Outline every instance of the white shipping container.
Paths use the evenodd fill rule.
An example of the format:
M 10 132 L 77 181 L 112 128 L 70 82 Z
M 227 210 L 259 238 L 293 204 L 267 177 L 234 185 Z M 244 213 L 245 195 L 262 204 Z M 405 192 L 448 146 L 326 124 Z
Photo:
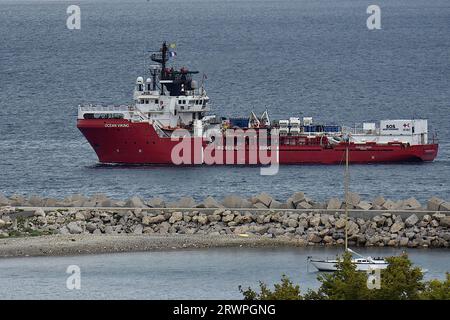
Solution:
M 363 130 L 366 131 L 375 131 L 376 127 L 376 124 L 374 123 L 363 123 Z
M 418 120 L 413 120 L 414 130 L 414 132 L 412 133 L 417 134 L 428 133 L 428 131 L 427 120 L 423 119 L 416 119 Z
M 380 123 L 380 134 L 383 135 L 412 135 L 413 129 L 413 121 L 411 120 L 381 120 Z
M 305 126 L 312 125 L 313 122 L 313 118 L 311 117 L 303 117 L 303 123 Z
M 289 121 L 287 120 L 279 120 L 279 126 L 282 127 L 287 127 L 289 125 Z
M 291 126 L 299 126 L 300 124 L 300 119 L 298 118 L 292 117 L 289 119 Z

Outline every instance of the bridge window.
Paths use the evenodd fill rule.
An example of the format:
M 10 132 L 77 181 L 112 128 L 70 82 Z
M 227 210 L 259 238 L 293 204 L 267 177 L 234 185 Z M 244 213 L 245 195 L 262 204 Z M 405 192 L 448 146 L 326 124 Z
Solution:
M 124 117 L 125 116 L 121 113 L 85 113 L 83 116 L 84 119 L 123 119 Z
M 159 102 L 159 100 L 157 99 L 155 99 L 155 104 L 158 104 Z

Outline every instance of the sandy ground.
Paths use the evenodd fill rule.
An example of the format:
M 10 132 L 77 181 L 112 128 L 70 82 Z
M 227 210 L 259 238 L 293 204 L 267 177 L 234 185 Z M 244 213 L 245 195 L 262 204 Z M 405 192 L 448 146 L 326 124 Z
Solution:
M 217 235 L 213 236 L 203 235 L 135 235 L 126 234 L 122 235 L 57 235 L 33 237 L 15 238 L 10 238 L 0 239 L 0 257 L 39 256 L 53 256 L 87 254 L 108 253 L 140 251 L 163 250 L 190 248 L 231 247 L 235 246 L 254 247 L 289 246 L 298 246 L 299 244 L 295 240 L 281 239 L 271 239 L 260 237 L 245 237 L 234 235 Z

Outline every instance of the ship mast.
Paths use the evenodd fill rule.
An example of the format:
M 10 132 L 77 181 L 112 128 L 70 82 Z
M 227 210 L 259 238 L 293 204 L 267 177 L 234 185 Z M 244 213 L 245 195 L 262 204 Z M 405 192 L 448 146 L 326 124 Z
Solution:
M 348 249 L 348 206 L 349 198 L 348 200 L 349 188 L 349 148 L 348 144 L 349 142 L 348 141 L 346 145 L 345 156 L 345 174 L 344 178 L 345 198 L 345 251 L 349 250 Z
M 167 47 L 166 42 L 164 42 L 161 49 L 162 56 L 161 59 L 161 66 L 162 64 L 160 79 L 162 80 L 164 77 L 164 73 L 166 68 L 167 56 Z M 161 95 L 164 95 L 164 86 L 165 85 L 161 84 Z
M 160 77 L 160 81 L 164 80 L 165 74 L 166 64 L 168 60 L 168 48 L 166 42 L 164 42 L 160 50 L 158 51 L 152 52 L 151 56 L 151 60 L 160 64 L 161 64 Z M 161 82 L 161 95 L 164 95 L 164 86 Z M 152 73 L 153 76 L 156 76 L 156 71 L 154 74 Z M 156 81 L 154 81 L 153 80 L 154 86 Z

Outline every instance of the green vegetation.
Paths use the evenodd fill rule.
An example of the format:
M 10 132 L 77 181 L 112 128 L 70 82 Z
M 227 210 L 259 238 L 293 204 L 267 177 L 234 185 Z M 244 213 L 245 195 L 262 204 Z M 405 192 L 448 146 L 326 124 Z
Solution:
M 55 231 L 51 230 L 39 230 L 29 227 L 29 222 L 28 224 L 27 218 L 20 216 L 16 218 L 16 221 L 17 225 L 16 229 L 10 230 L 8 232 L 8 236 L 2 236 L 0 235 L 1 238 L 7 238 L 28 237 L 41 236 L 46 235 L 50 235 L 55 233 Z
M 309 290 L 302 296 L 299 286 L 292 283 L 287 276 L 283 275 L 280 283 L 275 285 L 272 291 L 265 283 L 260 282 L 259 289 L 259 293 L 250 288 L 244 291 L 240 285 L 239 289 L 245 300 L 359 300 L 418 300 L 441 299 L 450 300 L 450 273 L 446 273 L 446 280 L 442 281 L 437 280 L 423 281 L 423 274 L 420 268 L 414 267 L 406 254 L 399 256 L 387 258 L 389 265 L 385 270 L 381 270 L 381 283 L 379 289 L 369 289 L 367 285 L 367 273 L 356 271 L 356 267 L 351 261 L 351 253 L 346 253 L 338 263 L 338 270 L 333 273 L 319 275 L 318 280 L 321 284 L 317 291 Z
M 300 288 L 298 285 L 294 285 L 287 277 L 288 276 L 283 275 L 280 284 L 274 284 L 274 291 L 271 291 L 264 282 L 260 282 L 260 291 L 261 292 L 257 293 L 250 288 L 244 291 L 240 285 L 239 290 L 244 296 L 246 300 L 302 300 L 303 298 L 300 293 Z

